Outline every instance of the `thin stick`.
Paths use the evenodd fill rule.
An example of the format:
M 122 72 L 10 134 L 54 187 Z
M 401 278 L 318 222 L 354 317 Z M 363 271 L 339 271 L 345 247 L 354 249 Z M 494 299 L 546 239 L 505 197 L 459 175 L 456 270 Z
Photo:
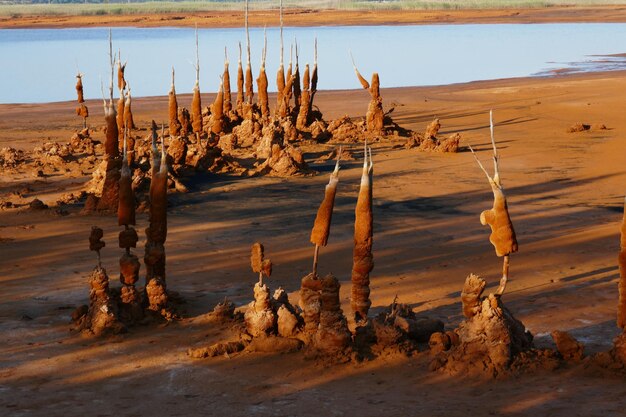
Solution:
M 317 277 L 317 269 L 319 252 L 320 246 L 316 244 L 315 247 L 313 263 L 313 276 L 316 277 Z
M 490 110 L 490 131 L 491 139 L 493 150 L 494 174 L 493 180 L 499 185 L 499 158 L 495 141 L 494 136 L 493 110 Z
M 493 181 L 491 177 L 484 167 L 480 161 L 477 157 L 471 145 L 468 145 L 469 148 L 474 158 L 483 172 L 484 172 L 490 182 Z
M 245 3 L 245 23 L 246 37 L 247 57 L 247 64 L 250 65 L 251 56 L 250 47 L 249 27 L 248 24 L 248 0 L 246 0 Z
M 196 22 L 195 28 L 195 32 L 196 52 L 196 62 L 194 66 L 196 71 L 196 84 L 200 83 L 199 82 L 200 65 L 199 64 L 199 50 L 198 29 L 197 24 Z
M 103 81 L 101 77 L 100 78 L 101 90 L 103 101 L 103 105 L 105 109 L 107 105 L 104 90 Z
M 123 136 L 123 161 L 126 165 L 127 163 L 127 129 L 128 128 L 124 127 Z
M 282 67 L 284 64 L 283 57 L 284 53 L 283 32 L 283 0 L 280 0 L 280 66 Z
M 506 286 L 508 278 L 509 266 L 509 255 L 504 255 L 503 263 L 503 267 L 502 278 L 501 278 L 499 286 L 496 292 L 496 296 L 500 296 L 504 293 Z
M 114 63 L 115 63 L 113 54 L 112 49 L 112 31 L 113 30 L 109 29 L 109 57 L 111 69 L 110 86 L 109 88 L 110 92 L 110 99 L 112 104 L 113 97 L 113 93 L 114 67 Z
M 266 62 L 267 46 L 267 38 L 266 27 L 264 27 L 264 46 L 262 52 L 262 61 L 261 65 L 264 69 L 265 67 Z
M 161 154 L 160 169 L 160 173 L 163 173 L 167 172 L 167 162 L 165 148 L 164 124 L 162 122 L 161 135 Z

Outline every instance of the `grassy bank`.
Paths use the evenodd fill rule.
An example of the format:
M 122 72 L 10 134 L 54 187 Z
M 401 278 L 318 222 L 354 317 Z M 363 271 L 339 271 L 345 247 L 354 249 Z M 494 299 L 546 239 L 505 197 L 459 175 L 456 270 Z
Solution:
M 602 0 L 433 0 L 429 1 L 413 0 L 284 0 L 284 7 L 290 8 L 333 9 L 358 10 L 434 10 L 467 9 L 520 8 L 538 8 L 567 5 L 588 6 L 626 4 L 626 0 L 612 1 Z M 111 3 L 22 4 L 18 3 L 14 4 L 8 3 L 0 4 L 0 16 L 44 15 L 109 15 L 198 12 L 226 10 L 240 10 L 243 6 L 243 1 L 209 1 L 153 1 L 125 3 L 121 2 Z M 252 10 L 274 9 L 278 7 L 278 0 L 254 0 L 249 4 Z

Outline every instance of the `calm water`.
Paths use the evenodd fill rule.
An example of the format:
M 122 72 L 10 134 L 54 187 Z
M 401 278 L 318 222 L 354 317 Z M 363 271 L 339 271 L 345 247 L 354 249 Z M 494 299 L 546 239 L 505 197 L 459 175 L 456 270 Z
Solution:
M 546 74 L 551 70 L 564 67 L 587 71 L 607 67 L 587 64 L 599 56 L 626 52 L 626 24 L 492 24 L 488 25 L 448 25 L 285 28 L 285 62 L 289 61 L 289 44 L 296 38 L 300 47 L 300 63 L 313 62 L 313 38 L 318 37 L 320 78 L 318 89 L 351 89 L 360 87 L 353 72 L 348 50 L 352 51 L 360 70 L 368 79 L 374 70 L 380 73 L 382 87 L 391 87 L 446 84 L 479 80 Z M 85 94 L 87 98 L 100 98 L 100 79 L 108 80 L 108 29 L 100 28 L 79 29 L 16 29 L 0 30 L 0 103 L 17 103 L 75 100 L 75 74 L 78 68 L 84 73 Z M 178 93 L 190 92 L 196 76 L 191 62 L 195 60 L 194 30 L 183 28 L 113 28 L 114 51 L 121 49 L 123 60 L 129 59 L 126 74 L 135 96 L 167 95 L 171 65 L 176 67 Z M 223 65 L 224 45 L 228 48 L 231 65 L 231 79 L 236 75 L 237 43 L 246 39 L 243 29 L 201 29 L 200 35 L 201 91 L 210 92 L 217 89 Z M 274 85 L 279 53 L 279 32 L 277 28 L 267 28 L 268 45 L 267 68 L 270 87 Z M 251 30 L 253 72 L 258 73 L 264 30 L 256 28 Z M 624 59 L 610 59 L 609 69 L 624 69 Z

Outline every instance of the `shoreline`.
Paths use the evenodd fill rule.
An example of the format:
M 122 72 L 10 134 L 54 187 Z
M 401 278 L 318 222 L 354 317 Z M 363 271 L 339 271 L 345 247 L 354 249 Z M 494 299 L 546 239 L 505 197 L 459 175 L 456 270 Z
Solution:
M 481 9 L 447 10 L 377 10 L 285 9 L 284 14 L 285 26 L 299 27 L 314 26 L 401 25 L 449 24 L 515 24 L 540 23 L 626 23 L 626 7 L 618 5 L 609 6 L 566 6 L 539 8 Z M 243 11 L 200 11 L 198 12 L 184 12 L 89 15 L 24 15 L 0 17 L 0 29 L 37 29 L 99 27 L 193 27 L 197 24 L 201 28 L 230 28 L 243 26 Z M 256 10 L 250 12 L 249 22 L 252 27 L 279 26 L 278 10 Z
M 436 90 L 457 88 L 462 90 L 476 88 L 483 88 L 501 86 L 514 86 L 535 81 L 546 82 L 553 81 L 558 82 L 562 81 L 591 80 L 599 78 L 615 78 L 626 77 L 626 69 L 606 70 L 582 72 L 556 72 L 550 75 L 533 75 L 517 77 L 486 79 L 445 84 L 429 85 L 417 85 L 394 87 L 381 87 L 381 92 L 393 93 L 423 90 Z M 74 105 L 75 99 L 43 102 L 24 102 L 0 103 L 0 109 L 9 110 L 5 107 L 17 106 L 22 107 Z M 352 94 L 362 92 L 362 88 L 352 88 L 348 89 L 327 89 L 319 90 L 318 93 L 327 94 Z M 133 96 L 133 100 L 150 102 L 155 101 L 167 100 L 168 95 L 153 95 L 151 96 Z M 86 103 L 98 109 L 101 98 L 86 98 Z M 201 92 L 202 101 L 212 100 L 216 92 Z M 191 98 L 191 92 L 176 93 L 179 98 Z M 275 99 L 276 91 L 268 91 L 270 100 Z

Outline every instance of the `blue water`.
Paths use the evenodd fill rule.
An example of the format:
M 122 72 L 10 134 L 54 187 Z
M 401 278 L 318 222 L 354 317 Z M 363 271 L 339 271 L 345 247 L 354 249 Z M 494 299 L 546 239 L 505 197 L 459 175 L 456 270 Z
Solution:
M 552 70 L 570 66 L 587 70 L 602 68 L 591 65 L 579 65 L 599 56 L 626 52 L 626 24 L 576 24 L 510 24 L 332 27 L 285 28 L 285 63 L 289 61 L 289 44 L 297 38 L 301 67 L 307 62 L 312 64 L 314 38 L 318 37 L 319 69 L 320 78 L 318 89 L 344 89 L 361 88 L 353 72 L 349 54 L 351 50 L 362 73 L 369 79 L 373 70 L 380 73 L 381 87 L 437 85 L 491 79 L 547 74 Z M 101 98 L 100 79 L 108 81 L 108 28 L 83 28 L 79 29 L 0 29 L 0 103 L 28 103 L 72 100 L 76 98 L 74 87 L 77 68 L 83 73 L 86 99 Z M 126 75 L 135 97 L 168 94 L 171 66 L 175 66 L 177 75 L 176 86 L 179 93 L 191 92 L 196 74 L 192 64 L 195 59 L 194 29 L 185 28 L 113 28 L 113 50 L 122 50 L 122 60 L 128 60 Z M 224 46 L 228 48 L 231 65 L 231 79 L 235 77 L 239 41 L 245 41 L 244 29 L 200 29 L 201 92 L 211 92 L 217 89 L 223 66 Z M 279 54 L 279 28 L 268 28 L 267 72 L 271 88 L 274 84 Z M 250 30 L 253 70 L 257 75 L 263 41 L 263 29 L 255 28 Z M 624 60 L 616 59 L 618 65 L 611 65 L 610 69 L 624 69 Z

